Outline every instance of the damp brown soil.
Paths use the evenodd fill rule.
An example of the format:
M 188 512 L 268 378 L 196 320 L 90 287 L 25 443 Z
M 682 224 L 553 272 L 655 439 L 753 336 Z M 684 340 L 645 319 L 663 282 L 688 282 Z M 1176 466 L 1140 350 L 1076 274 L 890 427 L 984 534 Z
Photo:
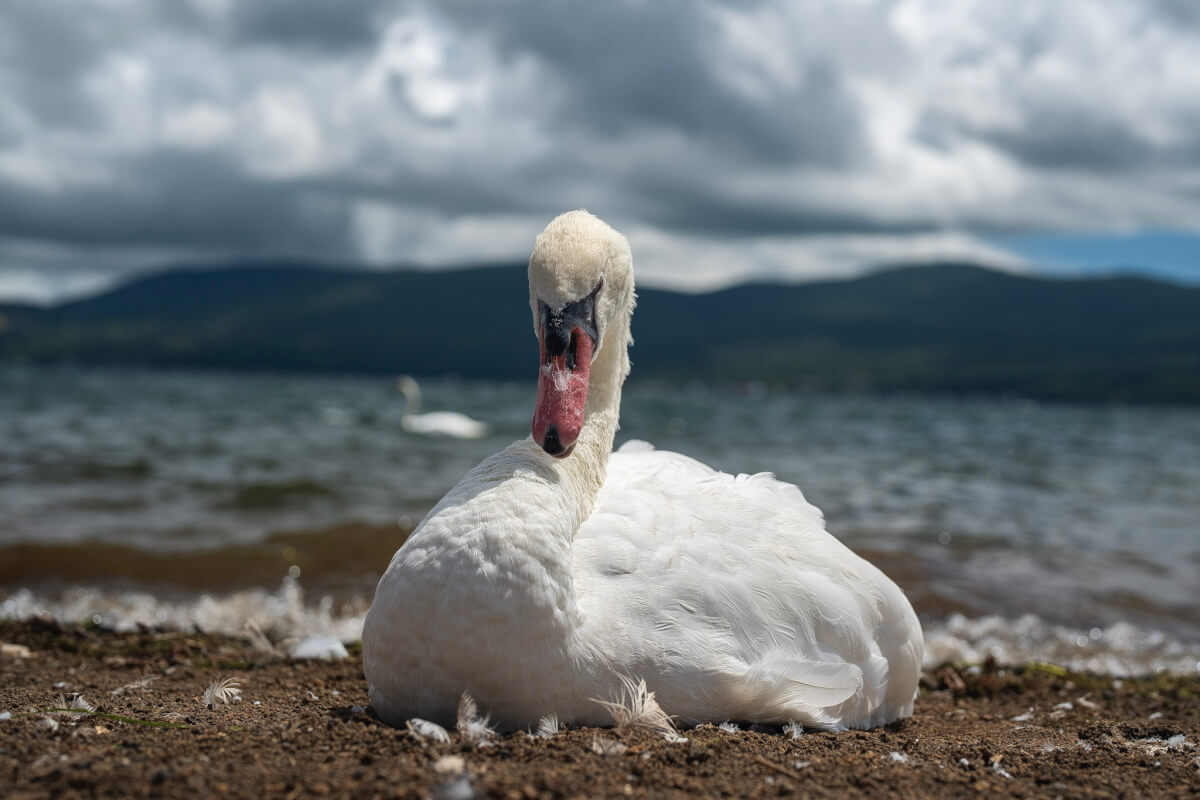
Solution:
M 500 736 L 488 747 L 473 746 L 454 733 L 449 744 L 432 743 L 383 724 L 370 714 L 358 656 L 335 662 L 289 662 L 260 653 L 244 641 L 194 634 L 145 632 L 121 634 L 36 621 L 0 624 L 0 710 L 13 716 L 0 722 L 0 796 L 7 798 L 112 796 L 355 797 L 882 797 L 1012 796 L 1017 797 L 1200 797 L 1200 676 L 1127 679 L 1067 673 L 1053 666 L 945 666 L 926 675 L 913 717 L 882 729 L 834 733 L 807 731 L 797 738 L 777 731 L 725 731 L 710 725 L 681 732 L 687 742 L 670 742 L 650 732 L 581 728 L 539 740 L 522 733 Z M 241 702 L 204 704 L 203 691 L 219 678 L 233 678 L 241 689 Z M 96 707 L 93 713 L 49 712 L 77 695 Z

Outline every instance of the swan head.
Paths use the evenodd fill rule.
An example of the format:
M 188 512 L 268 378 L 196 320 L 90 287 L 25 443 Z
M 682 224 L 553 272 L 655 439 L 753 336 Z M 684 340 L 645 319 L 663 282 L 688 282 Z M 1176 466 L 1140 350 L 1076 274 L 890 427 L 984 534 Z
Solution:
M 598 218 L 581 209 L 557 216 L 536 239 L 529 265 L 530 303 L 540 350 L 538 393 L 532 429 L 533 439 L 551 456 L 565 457 L 570 454 L 582 428 L 591 381 L 591 365 L 612 348 L 620 351 L 619 381 L 629 370 L 625 350 L 628 343 L 627 324 L 621 341 L 608 342 L 605 335 L 622 316 L 626 321 L 634 303 L 631 250 L 625 237 Z

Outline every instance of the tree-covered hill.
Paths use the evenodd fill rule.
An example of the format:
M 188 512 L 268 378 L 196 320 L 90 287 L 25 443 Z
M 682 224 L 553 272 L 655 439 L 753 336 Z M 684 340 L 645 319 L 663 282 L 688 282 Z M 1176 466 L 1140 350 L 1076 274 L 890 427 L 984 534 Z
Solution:
M 700 295 L 641 289 L 634 324 L 634 379 L 758 380 L 818 389 L 1013 394 L 1045 399 L 1200 403 L 1200 290 L 1135 278 L 1055 280 L 1018 276 L 965 265 L 941 264 L 890 269 L 857 279 L 794 285 L 747 285 Z M 0 305 L 0 359 L 28 362 L 462 375 L 466 377 L 533 379 L 537 356 L 523 267 L 483 267 L 450 272 L 371 272 L 277 264 L 176 270 L 145 277 L 95 297 L 47 309 Z

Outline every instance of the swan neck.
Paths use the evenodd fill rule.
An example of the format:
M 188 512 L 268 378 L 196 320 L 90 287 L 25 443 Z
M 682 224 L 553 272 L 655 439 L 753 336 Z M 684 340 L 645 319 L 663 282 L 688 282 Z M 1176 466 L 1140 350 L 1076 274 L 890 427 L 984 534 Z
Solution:
M 606 332 L 601 348 L 592 366 L 583 427 L 573 453 L 562 462 L 563 467 L 571 473 L 579 493 L 580 523 L 590 516 L 597 497 L 607 475 L 607 465 L 616 432 L 619 428 L 619 414 L 623 383 L 628 371 L 627 345 L 628 341 L 629 317 L 627 313 Z
M 401 391 L 405 399 L 404 416 L 413 416 L 419 414 L 421 403 L 421 395 L 419 387 L 415 381 L 409 380 L 401 383 Z

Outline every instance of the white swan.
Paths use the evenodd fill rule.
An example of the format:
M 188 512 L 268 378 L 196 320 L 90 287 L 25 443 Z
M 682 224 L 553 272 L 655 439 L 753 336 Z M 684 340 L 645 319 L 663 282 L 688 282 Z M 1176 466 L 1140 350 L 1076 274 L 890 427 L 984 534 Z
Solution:
M 465 439 L 474 439 L 484 437 L 488 431 L 488 425 L 458 412 L 442 411 L 419 413 L 421 398 L 419 385 L 415 379 L 407 375 L 402 375 L 397 378 L 396 387 L 405 396 L 405 406 L 402 416 L 401 425 L 407 432 L 425 435 L 439 435 Z
M 482 462 L 440 501 L 397 552 L 379 584 L 363 633 L 364 666 L 372 705 L 384 720 L 399 725 L 412 716 L 452 725 L 460 695 L 467 690 L 501 728 L 520 729 L 551 713 L 572 724 L 607 724 L 612 718 L 596 701 L 617 695 L 623 677 L 643 678 L 665 711 L 684 724 L 730 720 L 777 724 L 791 721 L 826 729 L 875 726 L 912 714 L 923 647 L 922 630 L 907 599 L 892 581 L 825 531 L 820 511 L 806 502 L 798 488 L 765 474 L 730 476 L 681 455 L 633 442 L 610 454 L 628 360 L 634 291 L 630 250 L 624 237 L 585 211 L 558 216 L 537 239 L 529 265 L 530 302 L 543 356 L 532 435 Z

